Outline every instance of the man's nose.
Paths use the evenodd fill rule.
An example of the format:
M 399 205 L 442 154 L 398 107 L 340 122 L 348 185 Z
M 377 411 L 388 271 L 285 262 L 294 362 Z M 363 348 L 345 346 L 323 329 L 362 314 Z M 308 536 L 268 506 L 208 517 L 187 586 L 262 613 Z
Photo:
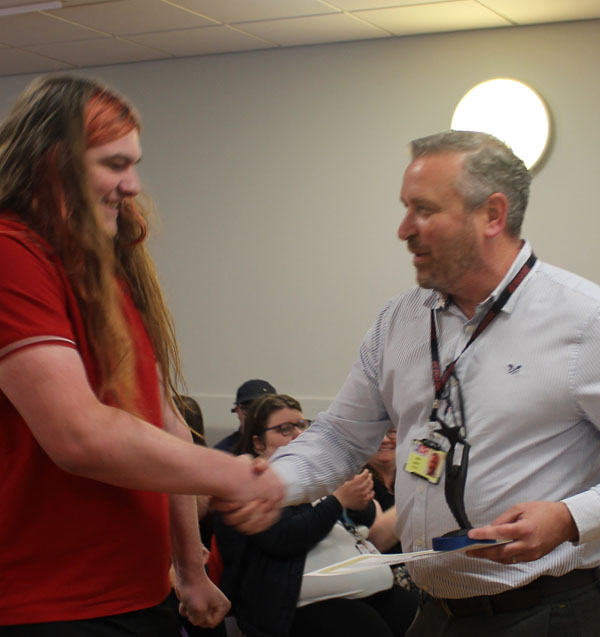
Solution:
M 415 226 L 413 222 L 413 216 L 408 210 L 404 216 L 399 226 L 397 233 L 399 239 L 405 241 L 416 234 L 416 230 Z

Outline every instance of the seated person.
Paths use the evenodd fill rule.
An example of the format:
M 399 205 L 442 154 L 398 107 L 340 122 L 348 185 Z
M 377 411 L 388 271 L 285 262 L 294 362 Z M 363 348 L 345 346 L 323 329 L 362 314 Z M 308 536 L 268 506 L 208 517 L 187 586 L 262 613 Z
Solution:
M 367 468 L 373 475 L 375 499 L 379 505 L 381 512 L 390 511 L 386 516 L 378 515 L 377 519 L 370 529 L 369 538 L 382 553 L 398 553 L 403 552 L 400 543 L 394 534 L 393 526 L 395 522 L 394 484 L 396 473 L 395 451 L 396 447 L 396 429 L 390 429 L 385 435 L 376 454 L 368 461 Z
M 387 431 L 376 454 L 369 461 L 367 468 L 373 475 L 375 500 L 380 507 L 376 520 L 369 529 L 368 539 L 383 553 L 402 553 L 402 547 L 395 533 L 395 524 L 397 519 L 394 496 L 394 485 L 396 473 L 396 430 L 392 428 Z M 405 588 L 417 592 L 417 588 L 413 582 L 406 568 L 402 563 L 393 567 L 395 583 Z
M 375 497 L 384 511 L 394 505 L 394 484 L 396 473 L 396 463 L 395 459 L 396 443 L 396 431 L 392 427 L 385 435 L 376 454 L 368 461 L 368 467 L 373 475 L 374 483 Z
M 371 477 L 368 471 L 344 484 L 331 495 L 317 502 L 285 507 L 278 522 L 269 529 L 254 535 L 243 535 L 224 524 L 218 516 L 215 522 L 216 543 L 223 562 L 223 569 L 219 584 L 232 603 L 232 611 L 243 633 L 249 637 L 300 637 L 325 635 L 402 637 L 416 613 L 416 597 L 408 591 L 393 585 L 393 576 L 388 566 L 379 566 L 363 571 L 350 582 L 345 574 L 346 590 L 341 589 L 335 576 L 305 578 L 304 574 L 316 568 L 315 555 L 322 544 L 327 543 L 333 533 L 338 537 L 349 536 L 351 553 L 356 556 L 367 543 L 360 536 L 348 517 L 346 509 L 363 507 L 372 497 Z M 278 448 L 287 444 L 301 433 L 310 423 L 304 419 L 299 402 L 287 395 L 269 395 L 255 401 L 247 412 L 244 431 L 236 451 L 268 459 Z M 317 578 L 332 588 L 317 595 L 310 584 Z M 339 558 L 325 563 L 335 563 Z
M 190 396 L 182 395 L 174 395 L 173 399 L 179 411 L 183 417 L 191 432 L 194 443 L 206 446 L 203 416 L 201 409 L 197 401 Z
M 215 449 L 232 453 L 239 441 L 244 428 L 244 423 L 246 412 L 253 401 L 267 394 L 277 394 L 276 390 L 271 384 L 266 381 L 258 379 L 253 379 L 245 382 L 238 388 L 234 405 L 230 411 L 237 414 L 239 421 L 239 427 L 233 432 L 214 445 Z

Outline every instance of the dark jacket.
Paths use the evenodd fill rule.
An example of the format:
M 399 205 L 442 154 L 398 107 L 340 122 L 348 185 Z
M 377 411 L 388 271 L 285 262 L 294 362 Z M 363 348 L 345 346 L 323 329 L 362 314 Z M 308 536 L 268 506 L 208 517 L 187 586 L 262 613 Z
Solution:
M 329 496 L 315 505 L 308 504 L 286 507 L 282 510 L 281 519 L 269 529 L 255 535 L 245 536 L 224 524 L 218 515 L 215 521 L 215 536 L 224 567 L 219 586 L 232 602 L 232 611 L 242 631 L 252 637 L 287 637 L 293 621 L 300 592 L 305 561 L 308 551 L 328 534 L 344 511 L 336 497 Z M 360 523 L 369 525 L 373 521 L 375 509 L 371 504 L 366 513 L 361 512 Z

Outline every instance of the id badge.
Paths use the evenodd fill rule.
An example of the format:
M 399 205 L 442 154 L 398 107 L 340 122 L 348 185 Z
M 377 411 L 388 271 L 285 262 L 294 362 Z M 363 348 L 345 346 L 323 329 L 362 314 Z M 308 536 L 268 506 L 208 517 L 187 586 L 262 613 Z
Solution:
M 429 440 L 420 440 L 416 439 L 412 441 L 410 450 L 407 461 L 404 467 L 406 471 L 424 479 L 434 484 L 438 484 L 445 462 L 447 452 L 443 450 L 435 443 Z

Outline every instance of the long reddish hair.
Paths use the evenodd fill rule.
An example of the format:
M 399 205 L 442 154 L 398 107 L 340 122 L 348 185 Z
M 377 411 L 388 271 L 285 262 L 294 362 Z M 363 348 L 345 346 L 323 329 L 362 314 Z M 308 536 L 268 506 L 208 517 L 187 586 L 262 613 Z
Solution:
M 78 300 L 101 382 L 97 392 L 100 397 L 110 392 L 121 406 L 132 408 L 135 402 L 134 359 L 128 327 L 122 313 L 121 294 L 115 275 L 119 276 L 128 284 L 135 304 L 141 314 L 153 344 L 167 396 L 172 394 L 181 378 L 180 361 L 172 320 L 163 300 L 153 263 L 143 244 L 148 230 L 148 210 L 133 199 L 126 200 L 120 210 L 117 235 L 114 239 L 106 236 L 101 227 L 101 215 L 89 186 L 83 156 L 87 148 L 111 142 L 140 127 L 139 115 L 120 95 L 93 81 L 68 76 L 42 78 L 26 89 L 0 127 L 0 210 L 9 210 L 47 241 L 59 257 Z

